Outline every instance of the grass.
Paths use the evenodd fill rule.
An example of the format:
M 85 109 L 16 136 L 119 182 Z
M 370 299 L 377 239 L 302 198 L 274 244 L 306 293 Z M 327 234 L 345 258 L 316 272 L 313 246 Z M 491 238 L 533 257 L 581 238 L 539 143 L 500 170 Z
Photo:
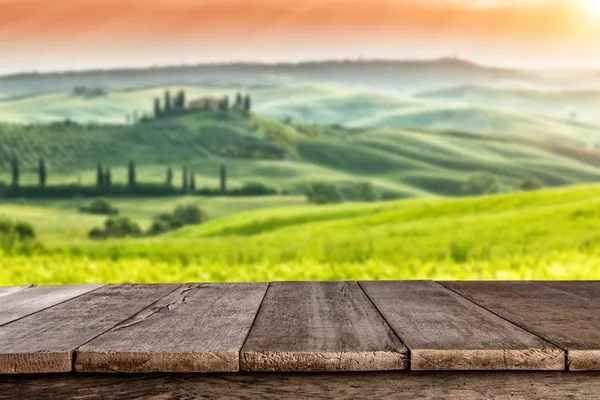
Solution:
M 320 207 L 290 205 L 283 208 L 256 210 L 216 219 L 200 226 L 185 228 L 159 238 L 52 243 L 29 254 L 5 253 L 0 260 L 0 285 L 34 283 L 149 282 L 378 279 L 600 279 L 600 186 L 578 186 L 570 188 L 465 199 L 415 199 L 385 203 L 353 204 Z

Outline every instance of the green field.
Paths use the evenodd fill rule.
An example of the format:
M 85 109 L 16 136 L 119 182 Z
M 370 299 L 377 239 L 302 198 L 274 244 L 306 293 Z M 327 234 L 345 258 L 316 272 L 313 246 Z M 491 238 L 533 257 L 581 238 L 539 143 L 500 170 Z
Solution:
M 74 241 L 64 237 L 62 217 L 45 226 L 43 234 L 64 238 L 45 243 L 43 248 L 27 253 L 4 253 L 0 259 L 0 285 L 38 283 L 234 281 L 322 279 L 600 279 L 600 186 L 578 186 L 569 188 L 465 199 L 416 199 L 382 203 L 329 206 L 288 206 L 251 211 L 215 219 L 196 227 L 189 227 L 158 238 L 99 241 Z M 0 214 L 33 218 L 36 211 L 43 215 L 70 213 L 63 205 L 54 203 L 25 206 L 1 205 Z

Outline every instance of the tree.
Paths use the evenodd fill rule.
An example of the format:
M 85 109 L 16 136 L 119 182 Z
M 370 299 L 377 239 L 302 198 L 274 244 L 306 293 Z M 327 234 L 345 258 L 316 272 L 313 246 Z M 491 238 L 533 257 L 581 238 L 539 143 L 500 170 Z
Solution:
M 104 175 L 104 184 L 106 187 L 110 187 L 112 182 L 111 172 L 109 168 L 107 168 Z
M 166 181 L 166 185 L 168 186 L 172 186 L 173 180 L 173 172 L 171 167 L 169 167 L 167 168 Z
M 226 96 L 220 101 L 219 105 L 219 109 L 222 111 L 227 111 L 229 108 L 229 98 L 230 97 Z
M 135 186 L 136 182 L 136 176 L 135 165 L 133 161 L 131 161 L 129 162 L 128 171 L 128 185 L 131 186 Z
M 306 194 L 307 200 L 311 203 L 318 204 L 339 203 L 343 202 L 343 197 L 341 192 L 335 185 L 327 183 L 314 183 L 311 187 L 307 189 Z
M 235 106 L 241 108 L 243 107 L 243 99 L 242 94 L 238 92 L 236 96 Z
M 170 91 L 168 90 L 165 91 L 164 106 L 164 113 L 168 115 L 172 110 L 172 105 Z
M 100 187 L 104 185 L 104 177 L 103 168 L 101 164 L 99 162 L 97 165 L 97 186 Z
M 190 177 L 190 181 L 189 186 L 190 192 L 194 193 L 196 189 L 195 175 L 194 172 L 191 172 Z
M 222 193 L 225 193 L 227 190 L 227 174 L 225 165 L 221 165 L 220 170 L 220 189 Z
M 541 189 L 544 186 L 543 183 L 536 179 L 526 179 L 521 183 L 520 188 L 521 190 L 526 191 L 532 191 Z
M 162 112 L 159 98 L 155 98 L 154 101 L 154 113 L 156 118 L 160 117 L 160 116 Z
M 492 174 L 483 172 L 485 173 L 476 173 L 471 175 L 468 180 L 464 183 L 462 188 L 464 193 L 467 195 L 482 195 L 498 193 L 499 187 L 496 178 Z
M 46 186 L 47 174 L 45 162 L 43 158 L 39 160 L 39 185 L 40 187 L 44 187 Z
M 251 109 L 251 99 L 249 94 L 248 93 L 244 99 L 244 103 L 243 106 L 244 110 L 246 113 L 250 113 Z
M 186 167 L 183 168 L 182 188 L 182 189 L 184 193 L 188 191 L 188 168 Z
M 180 90 L 177 94 L 174 101 L 174 108 L 178 110 L 184 110 L 185 108 L 185 94 L 184 90 Z
M 364 182 L 356 184 L 354 192 L 355 192 L 356 200 L 360 201 L 371 202 L 377 200 L 377 196 L 374 189 L 372 184 L 369 182 Z
M 14 157 L 11 163 L 12 181 L 12 186 L 17 187 L 19 186 L 19 183 L 20 173 L 18 160 Z

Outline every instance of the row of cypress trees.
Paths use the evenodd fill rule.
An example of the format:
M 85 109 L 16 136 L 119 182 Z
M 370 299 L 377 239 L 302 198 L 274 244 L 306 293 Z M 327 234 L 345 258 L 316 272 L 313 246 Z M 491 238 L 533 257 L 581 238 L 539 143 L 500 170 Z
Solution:
M 96 184 L 99 187 L 110 187 L 112 183 L 112 174 L 110 168 L 104 169 L 101 163 L 97 163 Z M 194 192 L 196 188 L 195 174 L 186 167 L 183 167 L 182 188 L 184 192 Z M 38 183 L 40 187 L 45 187 L 47 182 L 48 175 L 45 160 L 41 158 L 38 165 Z M 12 187 L 18 187 L 20 178 L 20 167 L 17 159 L 13 159 L 11 163 Z M 134 162 L 130 161 L 128 165 L 127 182 L 129 186 L 136 186 L 136 167 Z M 226 192 L 227 188 L 227 174 L 225 165 L 221 165 L 220 170 L 220 188 L 221 192 Z M 171 167 L 167 167 L 166 186 L 173 187 L 173 171 Z

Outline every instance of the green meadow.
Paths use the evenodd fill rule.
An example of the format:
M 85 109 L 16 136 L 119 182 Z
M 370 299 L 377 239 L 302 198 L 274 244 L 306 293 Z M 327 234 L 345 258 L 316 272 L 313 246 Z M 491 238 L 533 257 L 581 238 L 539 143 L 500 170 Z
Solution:
M 78 239 L 65 232 L 64 215 L 71 213 L 77 219 L 76 210 L 59 203 L 30 205 L 16 212 L 14 205 L 5 204 L 0 207 L 0 215 L 45 220 L 42 235 L 55 236 L 55 240 L 42 241 L 42 247 L 2 253 L 0 260 L 0 285 L 55 283 L 229 281 L 379 279 L 600 279 L 600 187 L 592 185 L 542 191 L 460 199 L 416 199 L 377 203 L 318 206 L 286 204 L 217 217 L 202 225 L 189 227 L 155 238 L 96 241 Z M 52 214 L 63 216 L 52 223 Z
M 430 62 L 330 62 L 300 65 L 225 65 L 53 74 L 30 74 L 0 77 L 0 219 L 27 222 L 36 229 L 36 242 L 13 246 L 0 241 L 0 285 L 81 283 L 379 279 L 600 279 L 600 185 L 600 94 L 597 77 L 582 78 L 576 70 L 572 78 L 549 77 L 537 72 L 485 67 L 459 60 L 443 59 Z M 112 206 L 147 232 L 159 214 L 171 212 L 179 205 L 197 205 L 209 221 L 154 236 L 120 239 L 89 239 L 89 231 L 104 224 L 107 216 L 79 212 L 81 204 L 91 201 L 78 191 L 96 186 L 98 164 L 109 170 L 113 187 L 127 187 L 129 161 L 135 164 L 136 182 L 164 190 L 169 166 L 174 173 L 168 197 L 146 197 L 126 191 L 108 199 Z M 188 100 L 250 93 L 253 111 L 247 114 L 239 107 L 223 111 L 181 109 L 153 117 L 153 101 L 183 89 Z M 335 186 L 347 201 L 341 205 L 309 205 L 305 193 L 316 183 Z M 481 172 L 494 180 L 494 194 L 472 198 L 464 183 Z M 251 183 L 260 185 L 278 193 L 271 196 L 232 196 L 233 191 Z M 51 198 L 38 186 L 38 165 L 43 158 L 48 182 L 63 198 Z M 19 161 L 19 185 L 34 189 L 28 196 L 11 193 L 13 159 Z M 368 183 L 377 201 L 358 204 L 351 194 Z M 183 188 L 184 168 L 194 175 L 196 192 Z M 219 191 L 221 168 L 226 168 L 228 196 Z

